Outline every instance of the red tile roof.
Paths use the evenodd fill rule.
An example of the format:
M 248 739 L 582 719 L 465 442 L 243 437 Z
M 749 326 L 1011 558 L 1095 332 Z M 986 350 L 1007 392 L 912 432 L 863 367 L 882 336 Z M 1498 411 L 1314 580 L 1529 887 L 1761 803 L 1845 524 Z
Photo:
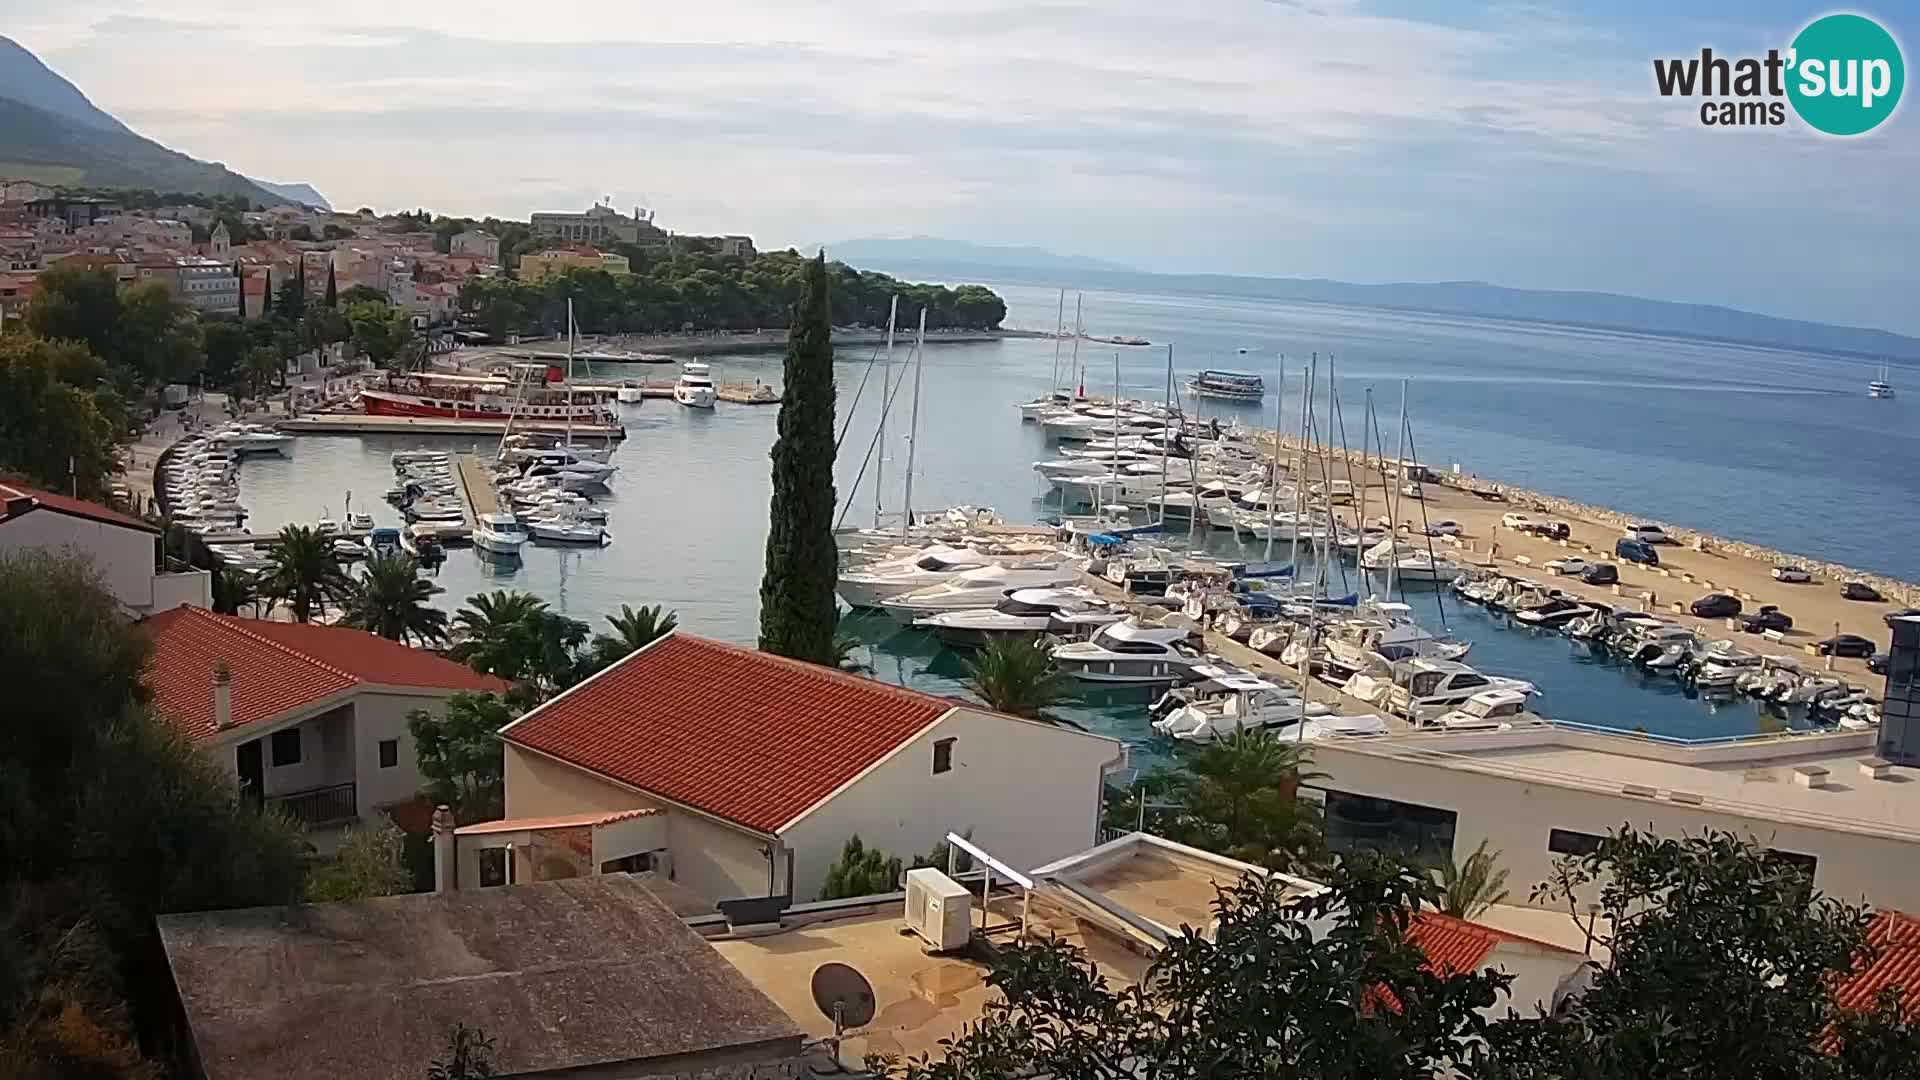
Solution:
M 36 509 L 43 509 L 109 524 L 123 526 L 155 534 L 160 532 L 159 528 L 143 520 L 96 503 L 29 487 L 9 481 L 0 481 L 0 523 Z M 15 500 L 26 499 L 32 503 L 17 512 L 11 508 Z
M 145 678 L 160 713 L 194 739 L 215 735 L 211 680 L 216 663 L 224 661 L 232 672 L 232 715 L 236 727 L 267 720 L 362 685 L 474 691 L 505 689 L 502 682 L 444 658 L 355 629 L 220 616 L 202 609 L 181 607 L 148 618 L 144 624 L 154 647 Z
M 952 709 L 954 702 L 849 674 L 676 632 L 529 714 L 502 731 L 507 740 L 659 796 L 766 833 L 774 833 Z
M 1836 1003 L 1844 1009 L 1870 1009 L 1881 990 L 1898 987 L 1903 990 L 1903 1004 L 1909 1015 L 1920 1009 L 1920 919 L 1897 911 L 1884 911 L 1875 915 L 1867 930 L 1867 945 L 1877 953 L 1857 972 L 1837 984 L 1834 995 Z
M 1487 967 L 1490 956 L 1499 945 L 1506 942 L 1521 943 L 1535 948 L 1573 955 L 1573 950 L 1435 911 L 1423 910 L 1415 913 L 1408 929 L 1408 940 L 1426 955 L 1426 969 L 1441 978 L 1477 973 Z M 1363 994 L 1362 1007 L 1368 1010 L 1380 1003 L 1397 1013 L 1402 1006 L 1396 995 L 1385 986 L 1374 986 Z

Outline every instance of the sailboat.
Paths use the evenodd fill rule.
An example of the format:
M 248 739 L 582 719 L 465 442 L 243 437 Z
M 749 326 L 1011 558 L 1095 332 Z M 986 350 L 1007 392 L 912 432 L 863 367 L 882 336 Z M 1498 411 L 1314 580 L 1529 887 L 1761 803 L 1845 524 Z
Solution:
M 1868 387 L 1869 397 L 1877 399 L 1889 399 L 1895 397 L 1895 392 L 1889 380 L 1889 367 L 1884 364 L 1880 367 L 1877 377 L 1870 382 Z

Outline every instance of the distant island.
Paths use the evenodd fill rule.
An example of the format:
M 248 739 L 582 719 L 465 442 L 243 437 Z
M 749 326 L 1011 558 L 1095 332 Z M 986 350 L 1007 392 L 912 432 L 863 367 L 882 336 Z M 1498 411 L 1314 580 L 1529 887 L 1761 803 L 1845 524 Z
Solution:
M 1786 348 L 1879 360 L 1920 361 L 1920 338 L 1880 330 L 1777 317 L 1715 305 L 1680 303 L 1602 292 L 1517 289 L 1476 281 L 1362 284 L 1325 279 L 1208 274 L 1166 274 L 1079 266 L 1081 260 L 1057 256 L 1063 262 L 1041 265 L 907 257 L 864 252 L 856 256 L 866 266 L 929 280 L 965 280 L 1008 284 L 1235 297 L 1380 308 L 1540 322 Z M 916 241 L 913 248 L 931 251 L 954 241 Z M 1040 250 L 961 245 L 979 252 Z

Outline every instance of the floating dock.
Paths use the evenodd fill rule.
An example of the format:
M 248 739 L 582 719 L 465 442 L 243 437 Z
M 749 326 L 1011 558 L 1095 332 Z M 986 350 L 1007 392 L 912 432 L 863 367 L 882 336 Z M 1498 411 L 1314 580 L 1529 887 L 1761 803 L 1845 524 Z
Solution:
M 460 487 L 468 515 L 468 524 L 472 526 L 480 514 L 499 512 L 498 495 L 491 483 L 488 475 L 477 456 L 473 454 L 460 454 L 456 459 L 456 469 L 460 482 Z
M 715 385 L 716 399 L 730 403 L 754 405 L 778 405 L 781 400 L 781 392 L 770 384 L 739 382 L 722 382 Z M 634 379 L 617 383 L 581 381 L 575 385 L 610 390 L 626 388 L 638 388 L 646 399 L 672 399 L 675 384 L 674 380 Z
M 276 430 L 297 434 L 385 434 L 451 436 L 499 436 L 506 432 L 507 420 L 376 416 L 353 413 L 317 413 L 273 421 Z M 626 438 L 626 430 L 618 425 L 592 425 L 574 424 L 571 429 L 574 439 L 588 441 L 617 441 Z M 533 420 L 517 416 L 513 422 L 514 429 L 563 434 L 569 430 L 565 423 Z

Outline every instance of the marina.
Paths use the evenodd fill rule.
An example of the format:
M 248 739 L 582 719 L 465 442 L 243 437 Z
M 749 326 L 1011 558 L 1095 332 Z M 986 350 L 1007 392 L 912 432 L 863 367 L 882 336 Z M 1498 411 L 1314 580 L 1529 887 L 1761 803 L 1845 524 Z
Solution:
M 454 550 L 434 572 L 449 610 L 481 590 L 523 587 L 589 623 L 621 604 L 661 603 L 705 634 L 752 642 L 763 542 L 772 411 L 668 407 L 649 401 L 613 406 L 624 440 L 610 447 L 615 471 L 591 502 L 622 541 L 618 557 L 590 546 L 529 543 L 511 563 Z M 1886 635 L 1880 616 L 1899 605 L 1844 602 L 1827 576 L 1809 586 L 1772 581 L 1770 564 L 1729 541 L 1709 553 L 1666 544 L 1659 569 L 1619 564 L 1620 592 L 1543 571 L 1554 557 L 1611 552 L 1618 526 L 1534 506 L 1519 488 L 1505 504 L 1481 498 L 1496 481 L 1451 469 L 1453 460 L 1589 502 L 1613 501 L 1607 473 L 1575 469 L 1567 485 L 1541 479 L 1533 447 L 1516 460 L 1495 452 L 1527 416 L 1524 410 L 1489 421 L 1484 450 L 1447 456 L 1398 518 L 1456 523 L 1459 536 L 1434 538 L 1435 552 L 1476 574 L 1490 569 L 1551 584 L 1579 600 L 1632 605 L 1648 601 L 1664 616 L 1718 639 L 1750 637 L 1719 622 L 1672 613 L 1672 604 L 1722 589 L 1788 610 L 1805 633 L 1752 642 L 1752 650 L 1794 657 L 1817 673 L 1826 663 L 1806 646 L 1838 632 Z M 1534 683 L 1529 710 L 1557 721 L 1683 740 L 1750 736 L 1803 722 L 1745 694 L 1700 693 L 1690 684 L 1594 653 L 1569 637 L 1428 586 L 1385 594 L 1382 581 L 1356 568 L 1351 551 L 1327 567 L 1331 595 L 1383 593 L 1433 633 L 1473 643 L 1466 660 L 1479 671 Z M 1034 462 L 1071 460 L 1045 435 L 1042 423 L 1023 423 L 1013 403 L 1046 397 L 1055 342 L 1044 338 L 926 348 L 917 452 L 911 465 L 917 507 L 994 506 L 1005 523 L 983 530 L 1031 539 L 1025 524 L 1059 516 L 1064 507 Z M 500 436 L 460 427 L 445 435 L 403 425 L 336 439 L 300 438 L 297 458 L 251 457 L 241 467 L 254 534 L 288 521 L 311 521 L 343 491 L 377 492 L 389 485 L 391 454 L 415 448 L 493 460 Z M 846 528 L 876 524 L 874 476 L 884 484 L 880 524 L 896 529 L 907 460 L 912 371 L 903 347 L 890 366 L 844 350 L 837 365 L 843 445 L 834 469 Z M 908 619 L 880 610 L 846 614 L 842 626 L 865 643 L 856 656 L 883 679 L 943 694 L 963 694 L 967 655 Z M 1165 688 L 1083 684 L 1060 713 L 1091 729 L 1127 738 L 1145 764 L 1169 752 L 1173 744 L 1152 730 L 1147 709 Z M 1270 561 L 1265 514 L 1257 510 L 1232 529 L 1187 529 L 1176 521 L 1155 545 L 1256 568 Z M 1350 436 L 1358 427 L 1368 386 L 1389 435 L 1399 403 L 1399 373 L 1342 358 L 1337 383 Z M 1423 460 L 1432 444 L 1461 446 L 1459 411 L 1441 407 L 1455 387 L 1444 367 L 1412 384 L 1414 427 Z M 1339 465 L 1309 479 L 1337 499 L 1348 525 L 1358 500 L 1372 520 L 1409 481 Z M 1833 535 L 1791 532 L 1795 516 L 1784 508 L 1747 538 L 1829 555 L 1893 525 L 1883 520 Z M 1134 527 L 1157 516 L 1159 453 L 1135 451 L 1124 465 L 1145 466 L 1112 522 Z M 1121 358 L 1122 396 L 1159 400 L 1167 383 L 1164 352 L 1130 351 Z M 1268 377 L 1265 408 L 1183 400 L 1191 417 L 1247 431 L 1272 425 L 1275 385 Z M 1205 648 L 1278 684 L 1298 684 L 1296 670 L 1238 640 L 1208 637 Z M 1111 398 L 1113 359 L 1081 341 L 1079 365 L 1056 381 Z M 712 358 L 732 379 L 778 381 L 779 356 L 745 354 Z M 1558 517 L 1572 526 L 1568 544 L 1500 527 L 1504 514 Z M 1656 476 L 1641 472 L 1629 509 L 1671 497 L 1677 466 Z M 1660 519 L 1724 530 L 1748 503 L 1714 503 L 1710 519 L 1663 512 Z M 1362 707 L 1315 678 L 1309 694 L 1349 713 Z M 1057 293 L 1027 290 L 1037 321 L 1056 318 Z M 1900 400 L 1867 405 L 1839 373 L 1834 390 L 1875 413 L 1906 408 Z M 1181 375 L 1208 362 L 1186 344 L 1198 323 L 1180 330 Z M 1797 497 L 1784 472 L 1770 480 L 1769 499 L 1789 509 Z M 1871 685 L 1861 659 L 1834 659 L 1836 676 Z M 1299 424 L 1298 366 L 1283 396 L 1290 430 Z M 883 383 L 895 399 L 886 434 L 875 437 Z M 1276 512 L 1275 562 L 1287 562 L 1288 529 Z M 358 496 L 382 527 L 397 524 L 387 506 Z M 1744 409 L 1771 405 L 1775 398 L 1743 394 L 1728 400 Z M 1223 350 L 1240 370 L 1253 368 L 1234 342 Z M 1267 443 L 1255 443 L 1251 466 L 1272 455 Z M 1315 558 L 1302 554 L 1299 573 L 1317 575 Z M 1878 558 L 1898 551 L 1874 542 Z

